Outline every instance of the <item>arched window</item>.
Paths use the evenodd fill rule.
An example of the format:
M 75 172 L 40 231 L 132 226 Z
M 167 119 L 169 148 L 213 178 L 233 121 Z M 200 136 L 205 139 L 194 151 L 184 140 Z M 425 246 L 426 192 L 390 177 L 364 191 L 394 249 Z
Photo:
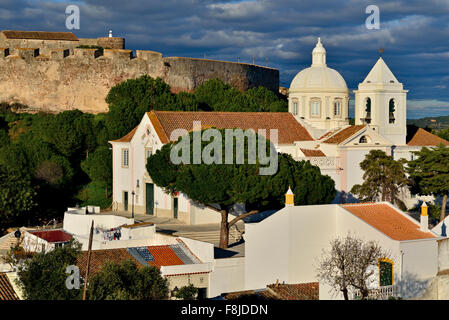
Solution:
M 365 118 L 365 122 L 369 124 L 370 122 L 371 124 L 371 99 L 369 97 L 366 99 Z
M 394 263 L 392 260 L 385 258 L 381 259 L 380 258 L 378 262 L 379 274 L 379 286 L 390 286 L 394 284 Z
M 368 143 L 368 138 L 366 136 L 362 136 L 359 140 L 359 143 Z
M 395 109 L 395 101 L 394 99 L 390 99 L 389 104 L 389 122 L 390 124 L 394 124 L 395 122 L 395 115 L 394 117 Z
M 334 116 L 340 116 L 341 114 L 341 108 L 342 102 L 340 100 L 336 100 L 334 103 Z

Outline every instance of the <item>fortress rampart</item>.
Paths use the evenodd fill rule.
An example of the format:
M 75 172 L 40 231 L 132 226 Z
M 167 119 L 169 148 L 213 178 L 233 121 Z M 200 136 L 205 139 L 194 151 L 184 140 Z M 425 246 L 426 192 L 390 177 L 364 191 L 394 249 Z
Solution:
M 79 109 L 85 112 L 96 113 L 109 111 L 105 99 L 111 87 L 127 79 L 136 78 L 145 74 L 155 77 L 160 77 L 169 84 L 174 92 L 191 91 L 208 79 L 219 78 L 242 91 L 261 85 L 278 93 L 279 87 L 279 70 L 248 64 L 202 59 L 175 57 L 163 57 L 160 52 L 137 50 L 134 57 L 133 51 L 124 49 L 125 42 L 123 38 L 78 39 L 65 35 L 70 33 L 60 33 L 59 40 L 37 39 L 24 39 L 18 35 L 17 39 L 9 39 L 1 32 L 0 37 L 0 102 L 18 102 L 29 106 L 34 111 L 60 112 L 66 110 Z M 79 46 L 97 46 L 110 49 L 87 48 Z

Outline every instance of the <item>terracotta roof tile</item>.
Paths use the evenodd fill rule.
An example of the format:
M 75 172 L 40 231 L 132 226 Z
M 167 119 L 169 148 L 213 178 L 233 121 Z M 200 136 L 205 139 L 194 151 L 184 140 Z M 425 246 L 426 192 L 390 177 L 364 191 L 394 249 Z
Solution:
M 407 145 L 412 146 L 437 146 L 441 144 L 445 145 L 449 145 L 449 141 L 448 141 L 437 136 L 421 128 L 419 128 L 409 141 L 408 140 Z
M 154 261 L 147 262 L 151 265 L 155 266 L 159 268 L 162 266 L 164 266 L 183 265 L 184 263 L 168 245 L 163 245 L 159 246 L 154 246 L 148 247 L 148 249 L 151 254 L 154 258 Z
M 111 142 L 130 142 L 135 134 L 138 128 L 138 126 L 137 125 L 134 129 L 127 134 L 121 138 L 116 140 L 112 140 Z
M 137 267 L 140 268 L 143 266 L 135 260 L 125 249 L 106 249 L 104 250 L 92 250 L 91 260 L 90 267 L 90 276 L 94 275 L 102 269 L 104 265 L 108 262 L 119 264 L 123 261 L 129 259 L 136 263 Z M 83 251 L 80 255 L 78 259 L 77 264 L 80 270 L 81 277 L 85 277 L 87 263 L 88 253 L 87 251 Z
M 304 127 L 299 124 L 290 113 L 284 112 L 191 112 L 169 111 L 152 111 L 147 113 L 155 128 L 155 129 L 163 143 L 168 143 L 171 133 L 176 129 L 184 129 L 188 131 L 193 130 L 193 121 L 201 121 L 202 127 L 215 127 L 219 129 L 233 128 L 250 129 L 265 129 L 269 138 L 269 129 L 278 129 L 278 144 L 291 144 L 296 141 L 312 141 L 313 139 Z
M 361 203 L 357 204 L 349 204 L 341 205 L 342 207 L 392 239 L 400 241 L 405 240 L 415 240 L 420 239 L 435 238 L 436 236 L 430 232 L 424 232 L 420 230 L 420 226 L 409 219 L 389 205 L 385 203 Z
M 319 300 L 319 282 L 314 282 L 312 283 L 290 284 L 272 284 L 267 287 L 274 291 L 280 300 Z
M 3 30 L 1 33 L 8 39 L 20 39 L 43 40 L 51 40 L 74 41 L 80 41 L 72 32 L 56 32 L 34 31 L 23 31 L 7 30 Z
M 5 273 L 0 273 L 0 300 L 20 300 L 13 287 L 9 279 Z
M 326 156 L 321 150 L 317 149 L 318 150 L 308 149 L 304 149 L 300 148 L 301 152 L 307 157 L 324 157 Z
M 333 144 L 337 144 L 341 143 L 359 131 L 365 127 L 365 125 L 354 125 L 347 127 L 340 131 L 335 134 L 323 142 L 326 143 Z

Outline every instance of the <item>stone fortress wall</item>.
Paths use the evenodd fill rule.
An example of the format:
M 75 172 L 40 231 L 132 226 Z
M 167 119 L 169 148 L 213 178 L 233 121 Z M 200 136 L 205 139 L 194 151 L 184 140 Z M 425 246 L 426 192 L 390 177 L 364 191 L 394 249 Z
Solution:
M 92 113 L 108 112 L 108 107 L 105 98 L 111 87 L 125 80 L 138 77 L 146 74 L 152 77 L 160 77 L 171 86 L 173 92 L 191 91 L 208 79 L 219 78 L 242 91 L 259 85 L 264 86 L 275 92 L 279 92 L 279 70 L 250 64 L 180 57 L 165 57 L 158 52 L 137 49 L 134 57 L 133 50 L 125 50 L 125 39 L 113 37 L 90 39 L 79 39 L 71 32 L 39 32 L 1 31 L 0 36 L 0 102 L 19 103 L 29 106 L 31 112 L 43 111 L 54 112 L 76 109 Z M 99 46 L 106 49 L 88 48 L 79 48 L 79 46 Z

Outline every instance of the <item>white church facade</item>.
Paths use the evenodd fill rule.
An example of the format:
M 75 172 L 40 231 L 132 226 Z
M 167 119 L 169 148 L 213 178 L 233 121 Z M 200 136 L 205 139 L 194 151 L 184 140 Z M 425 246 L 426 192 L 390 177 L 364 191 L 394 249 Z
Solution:
M 363 174 L 359 165 L 369 151 L 375 149 L 382 150 L 396 159 L 403 158 L 411 160 L 411 151 L 418 151 L 424 146 L 449 145 L 449 142 L 421 129 L 414 132 L 407 132 L 406 118 L 407 100 L 407 92 L 388 67 L 383 59 L 379 59 L 355 92 L 355 125 L 349 125 L 349 91 L 343 77 L 335 70 L 328 67 L 326 63 L 326 51 L 319 38 L 318 42 L 312 54 L 312 65 L 298 73 L 292 81 L 289 89 L 288 112 L 281 113 L 243 112 L 194 112 L 152 111 L 145 114 L 138 126 L 121 139 L 110 141 L 113 151 L 113 209 L 118 210 L 178 219 L 189 224 L 213 223 L 220 221 L 220 214 L 189 200 L 184 194 L 168 195 L 153 183 L 146 170 L 146 159 L 165 144 L 171 142 L 171 133 L 177 129 L 194 130 L 194 123 L 199 121 L 203 127 L 255 129 L 278 130 L 277 151 L 290 154 L 295 160 L 308 160 L 319 167 L 322 173 L 330 176 L 335 182 L 335 186 L 338 193 L 335 203 L 354 202 L 350 192 L 353 185 L 362 183 Z M 411 206 L 417 199 L 410 199 L 406 203 Z

